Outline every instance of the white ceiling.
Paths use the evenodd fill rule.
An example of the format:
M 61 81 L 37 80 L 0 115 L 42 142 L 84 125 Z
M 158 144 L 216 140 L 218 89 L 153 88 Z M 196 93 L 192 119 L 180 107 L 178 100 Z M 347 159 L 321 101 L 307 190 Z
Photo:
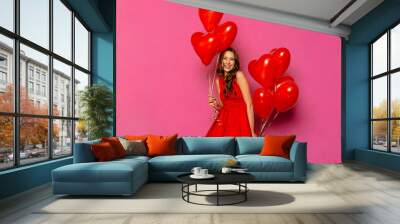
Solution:
M 283 24 L 336 35 L 347 38 L 351 31 L 350 26 L 378 5 L 384 0 L 169 0 L 173 2 L 222 12 L 260 20 Z
M 250 5 L 257 7 L 268 9 L 272 9 L 284 12 L 321 19 L 325 20 L 329 20 L 352 0 L 250 0 L 224 0 L 227 2 L 243 4 Z

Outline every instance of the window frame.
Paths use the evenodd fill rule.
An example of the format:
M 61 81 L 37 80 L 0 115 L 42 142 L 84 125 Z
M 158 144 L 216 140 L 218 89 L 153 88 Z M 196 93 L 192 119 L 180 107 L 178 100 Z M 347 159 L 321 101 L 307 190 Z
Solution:
M 392 105 L 391 92 L 392 88 L 391 83 L 392 76 L 399 72 L 400 72 L 400 67 L 392 69 L 391 68 L 391 30 L 397 26 L 400 26 L 400 21 L 397 21 L 380 34 L 374 39 L 368 43 L 369 51 L 369 100 L 369 148 L 370 150 L 394 154 L 398 155 L 400 152 L 393 152 L 392 150 L 391 121 L 400 121 L 400 117 L 393 117 L 392 112 L 391 103 Z M 374 80 L 382 77 L 386 77 L 387 96 L 387 111 L 386 118 L 373 118 L 373 82 Z M 387 33 L 387 64 L 386 71 L 382 73 L 374 75 L 373 72 L 373 44 L 385 35 Z M 386 133 L 387 136 L 386 141 L 386 151 L 374 148 L 373 137 L 373 121 L 387 121 L 386 128 L 387 128 Z
M 13 166 L 10 167 L 0 168 L 0 172 L 25 166 L 29 166 L 35 164 L 57 159 L 73 156 L 75 139 L 75 124 L 80 118 L 75 116 L 74 107 L 71 108 L 72 112 L 69 116 L 59 116 L 53 115 L 53 62 L 53 58 L 67 65 L 71 66 L 71 83 L 75 83 L 75 68 L 89 76 L 89 81 L 88 86 L 92 86 L 91 51 L 91 43 L 92 31 L 78 14 L 72 8 L 65 0 L 58 0 L 67 8 L 71 11 L 71 16 L 70 20 L 72 29 L 70 34 L 71 36 L 71 59 L 67 59 L 53 51 L 53 20 L 53 0 L 48 0 L 49 4 L 49 50 L 20 35 L 20 0 L 13 0 L 14 19 L 14 32 L 0 26 L 0 34 L 13 40 L 14 47 L 13 52 L 12 74 L 14 79 L 14 99 L 13 112 L 4 112 L 0 111 L 0 115 L 5 117 L 10 116 L 13 120 L 13 153 L 14 157 Z M 46 115 L 21 113 L 20 108 L 20 48 L 20 43 L 48 56 L 49 60 L 48 67 L 48 82 L 45 93 L 48 98 L 48 111 Z M 47 147 L 48 155 L 41 160 L 36 162 L 21 164 L 20 157 L 20 118 L 43 118 L 47 119 L 48 125 Z M 60 156 L 54 156 L 53 135 L 53 123 L 57 120 L 62 120 L 71 121 L 71 154 Z M 88 70 L 75 63 L 75 27 L 74 23 L 76 17 L 88 32 L 88 53 L 89 61 Z M 40 72 L 38 82 L 36 80 L 36 68 L 33 72 L 33 79 L 30 79 L 30 75 L 28 71 L 26 77 L 26 81 L 33 81 L 34 85 L 37 83 L 42 83 L 41 76 L 42 72 Z M 75 102 L 75 92 L 74 85 L 71 85 L 72 101 L 73 106 Z M 37 96 L 43 96 L 41 94 Z
M 6 72 L 2 70 L 0 70 L 0 85 L 4 85 L 8 83 L 7 82 L 8 77 Z

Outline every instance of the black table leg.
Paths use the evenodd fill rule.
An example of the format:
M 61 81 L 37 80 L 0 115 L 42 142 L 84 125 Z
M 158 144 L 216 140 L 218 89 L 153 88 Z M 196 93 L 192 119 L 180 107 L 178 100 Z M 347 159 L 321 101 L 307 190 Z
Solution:
M 243 201 L 247 201 L 247 191 L 248 193 L 247 185 L 247 181 L 245 184 L 245 200 Z
M 219 206 L 219 184 L 217 184 L 217 206 Z
M 188 184 L 187 187 L 187 192 L 188 190 L 187 197 L 187 201 L 190 202 L 189 198 L 190 192 L 190 184 Z
M 197 184 L 195 184 L 195 191 L 197 192 L 198 191 L 197 188 Z
M 184 184 L 182 183 L 181 187 L 182 199 L 184 199 Z

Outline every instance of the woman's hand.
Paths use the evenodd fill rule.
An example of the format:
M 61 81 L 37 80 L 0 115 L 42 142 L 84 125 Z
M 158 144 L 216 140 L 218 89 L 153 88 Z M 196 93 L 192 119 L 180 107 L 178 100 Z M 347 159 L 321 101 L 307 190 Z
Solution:
M 219 110 L 220 106 L 217 101 L 216 98 L 210 95 L 208 97 L 208 102 L 211 107 L 215 110 Z

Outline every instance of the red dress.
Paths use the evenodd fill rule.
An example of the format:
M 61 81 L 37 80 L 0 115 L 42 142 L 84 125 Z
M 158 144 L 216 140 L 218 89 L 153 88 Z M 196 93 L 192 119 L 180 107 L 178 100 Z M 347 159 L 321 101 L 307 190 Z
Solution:
M 230 136 L 234 137 L 239 136 L 252 136 L 247 114 L 247 108 L 245 103 L 239 86 L 236 81 L 236 77 L 232 82 L 232 91 L 228 92 L 226 97 L 224 93 L 225 85 L 223 78 L 218 78 L 220 89 L 220 98 L 223 104 L 218 113 L 217 117 L 210 128 L 206 136 L 209 137 L 213 137 Z

